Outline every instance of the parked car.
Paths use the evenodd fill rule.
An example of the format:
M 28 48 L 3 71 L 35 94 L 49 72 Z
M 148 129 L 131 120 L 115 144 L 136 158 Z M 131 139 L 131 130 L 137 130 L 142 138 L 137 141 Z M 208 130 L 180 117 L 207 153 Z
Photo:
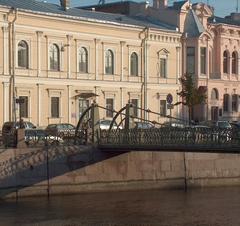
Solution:
M 170 127 L 185 128 L 187 125 L 188 124 L 180 121 L 179 121 L 173 121 L 169 122 L 166 122 L 162 125 L 166 127 Z
M 62 141 L 69 138 L 73 138 L 75 136 L 75 132 L 76 128 L 74 125 L 67 123 L 61 123 L 59 124 L 50 124 L 46 127 L 45 131 L 47 136 L 51 139 L 59 141 Z
M 231 122 L 230 124 L 233 129 L 235 129 L 239 130 L 240 128 L 240 122 Z
M 16 147 L 17 143 L 17 129 L 21 128 L 20 127 L 20 122 L 14 122 L 10 121 L 4 123 L 2 129 L 2 140 L 3 144 L 7 147 Z M 27 121 L 23 121 L 22 124 L 22 128 L 26 129 L 25 132 L 25 141 L 28 142 L 33 139 L 37 137 L 39 133 L 37 132 L 36 127 L 33 123 Z
M 103 130 L 109 130 L 110 126 L 112 122 L 112 120 L 104 119 L 100 120 L 95 124 L 98 125 L 99 125 L 100 129 Z M 122 129 L 122 126 L 119 126 L 119 128 L 116 122 L 114 122 L 112 129 L 118 129 L 116 128 Z
M 219 121 L 210 121 L 202 122 L 201 125 L 205 125 L 212 128 L 228 129 L 231 129 L 232 128 L 230 123 L 227 121 L 221 120 L 217 120 Z
M 150 129 L 155 127 L 153 123 L 149 122 L 135 122 L 135 127 L 133 128 L 138 129 Z

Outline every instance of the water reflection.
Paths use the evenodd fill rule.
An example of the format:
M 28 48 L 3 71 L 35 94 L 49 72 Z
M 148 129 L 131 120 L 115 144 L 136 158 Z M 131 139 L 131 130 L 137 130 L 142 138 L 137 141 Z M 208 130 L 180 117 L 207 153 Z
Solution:
M 167 226 L 240 226 L 240 220 L 239 216 L 240 210 L 240 188 L 215 188 L 199 190 L 194 190 L 186 192 L 179 190 L 163 191 L 155 190 L 147 191 L 115 192 L 88 194 L 84 194 L 69 196 L 64 196 L 52 197 L 49 201 L 45 198 L 34 198 L 20 199 L 17 203 L 14 201 L 0 201 L 0 226 L 21 225 L 26 226 L 30 225 L 49 226 L 65 226 L 92 225 L 96 226 L 100 225 L 115 226 L 125 225 L 148 226 L 154 225 Z

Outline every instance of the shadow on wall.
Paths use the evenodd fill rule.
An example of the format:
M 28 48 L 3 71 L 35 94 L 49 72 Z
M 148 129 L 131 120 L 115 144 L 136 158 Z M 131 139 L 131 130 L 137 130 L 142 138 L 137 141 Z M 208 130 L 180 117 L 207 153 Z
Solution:
M 64 174 L 87 166 L 116 156 L 122 154 L 121 152 L 110 153 L 106 153 L 102 152 L 95 148 L 91 146 L 57 146 L 45 147 L 41 149 L 30 150 L 22 154 L 18 153 L 18 149 L 13 150 L 11 156 L 7 152 L 11 150 L 2 151 L 0 154 L 0 159 L 5 159 L 2 161 L 0 160 L 0 198 L 24 188 L 29 187 L 33 185 L 44 181 L 48 181 L 53 178 Z M 15 151 L 16 155 L 13 155 Z

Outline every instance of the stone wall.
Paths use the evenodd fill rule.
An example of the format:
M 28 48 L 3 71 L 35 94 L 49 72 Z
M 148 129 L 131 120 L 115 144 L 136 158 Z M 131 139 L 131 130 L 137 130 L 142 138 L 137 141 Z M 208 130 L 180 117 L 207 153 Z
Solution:
M 187 185 L 188 188 L 194 187 L 236 185 L 240 185 L 240 155 L 234 154 L 189 153 L 173 152 L 139 152 L 117 153 L 104 153 L 99 150 L 89 147 L 63 147 L 59 146 L 48 150 L 45 149 L 7 150 L 0 154 L 1 179 L 0 177 L 1 197 L 7 197 L 35 195 L 69 194 L 81 192 L 98 191 L 140 189 L 167 188 L 183 188 Z M 12 167 L 5 170 L 8 165 L 12 165 Z M 47 161 L 47 150 L 49 156 Z

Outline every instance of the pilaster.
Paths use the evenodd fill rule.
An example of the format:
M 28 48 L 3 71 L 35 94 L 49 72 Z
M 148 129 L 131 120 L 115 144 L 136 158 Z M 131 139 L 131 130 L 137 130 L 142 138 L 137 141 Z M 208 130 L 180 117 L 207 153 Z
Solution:
M 124 71 L 124 47 L 126 43 L 125 41 L 120 41 L 121 51 L 121 76 L 120 81 L 123 81 Z
M 41 74 L 41 40 L 43 33 L 42 31 L 38 31 L 36 32 L 37 36 L 37 76 L 39 77 Z
M 2 111 L 3 115 L 3 122 L 9 121 L 10 119 L 10 114 L 9 116 L 10 110 L 9 112 L 10 108 L 10 104 L 9 93 L 10 83 L 8 82 L 3 82 L 3 109 L 2 107 L 3 113 Z
M 3 37 L 3 53 L 2 51 L 3 57 L 3 73 L 4 75 L 8 75 L 9 73 L 9 52 L 8 45 L 9 47 L 8 40 L 9 40 L 8 33 L 9 30 L 8 27 L 4 26 L 2 27 Z
M 98 67 L 99 64 L 98 59 L 98 48 L 100 41 L 100 39 L 96 39 L 95 37 L 94 41 L 95 45 L 95 80 L 99 80 Z
M 70 78 L 71 76 L 71 43 L 73 36 L 69 35 L 67 35 L 67 43 L 68 57 L 68 61 L 67 74 L 67 78 Z

